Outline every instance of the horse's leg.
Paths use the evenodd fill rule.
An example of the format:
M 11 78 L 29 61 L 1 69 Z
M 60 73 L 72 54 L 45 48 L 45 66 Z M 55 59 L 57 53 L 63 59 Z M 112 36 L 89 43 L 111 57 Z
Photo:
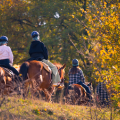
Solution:
M 46 98 L 46 101 L 49 101 L 47 102 L 51 101 L 51 96 L 54 90 L 54 87 L 50 87 L 48 90 L 44 89 L 43 90 L 44 93 Z
M 45 89 L 43 89 L 43 91 L 45 95 L 46 101 L 49 102 L 50 100 L 50 96 L 47 90 Z
M 28 89 L 30 82 L 30 80 L 26 80 L 23 85 L 23 98 L 25 99 L 28 95 Z
M 80 87 L 74 86 L 75 96 L 75 104 L 80 104 L 79 101 L 80 103 L 81 93 L 81 92 L 79 88 Z
M 49 95 L 50 99 L 49 97 L 50 101 L 51 101 L 51 97 L 55 89 L 53 86 L 49 88 L 48 93 L 49 91 Z

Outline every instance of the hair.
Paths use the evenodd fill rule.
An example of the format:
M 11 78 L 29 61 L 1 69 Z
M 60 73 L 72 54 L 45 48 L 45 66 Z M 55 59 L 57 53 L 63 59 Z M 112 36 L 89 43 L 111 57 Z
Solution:
M 0 47 L 1 46 L 7 43 L 6 41 L 1 41 L 0 43 Z
M 80 69 L 80 67 L 78 66 L 74 66 L 70 69 L 69 73 L 72 74 L 76 74 Z
M 34 37 L 33 36 L 33 40 L 39 40 L 41 38 L 38 36 Z

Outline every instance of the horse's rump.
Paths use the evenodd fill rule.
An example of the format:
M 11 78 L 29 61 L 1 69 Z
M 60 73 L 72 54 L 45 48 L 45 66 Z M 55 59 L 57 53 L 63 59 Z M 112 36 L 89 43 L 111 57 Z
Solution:
M 10 70 L 9 69 L 4 67 L 0 67 L 0 80 L 3 80 L 6 84 L 6 80 L 11 81 L 12 81 L 12 80 L 14 77 L 14 73 Z
M 7 95 L 12 92 L 14 91 L 14 85 L 12 79 L 13 81 L 13 74 L 10 73 L 9 69 L 1 67 L 0 68 L 0 92 L 2 95 L 7 94 Z
M 46 71 L 47 65 L 45 69 L 45 64 L 43 66 L 43 62 L 34 60 L 32 61 L 28 61 L 23 63 L 20 68 L 20 75 L 21 73 L 23 77 L 23 81 L 27 81 L 26 80 L 30 81 L 33 86 L 33 82 L 34 84 L 34 86 L 35 84 L 34 89 L 36 85 L 37 87 L 38 86 L 42 89 L 48 89 L 50 85 L 51 81 L 51 74 L 50 70 L 48 71 L 47 69 Z
M 72 85 L 75 91 L 78 92 L 78 95 L 80 91 L 81 96 L 84 97 L 86 96 L 86 92 L 85 88 L 78 84 L 74 84 Z
M 67 98 L 67 102 L 71 104 L 86 104 L 89 100 L 88 94 L 85 89 L 85 88 L 78 84 L 75 84 L 71 85 L 72 90 L 71 88 L 70 91 L 68 88 L 68 93 L 66 97 Z M 89 90 L 93 90 L 90 88 L 92 88 L 92 84 L 89 82 L 85 82 L 85 84 L 91 89 Z

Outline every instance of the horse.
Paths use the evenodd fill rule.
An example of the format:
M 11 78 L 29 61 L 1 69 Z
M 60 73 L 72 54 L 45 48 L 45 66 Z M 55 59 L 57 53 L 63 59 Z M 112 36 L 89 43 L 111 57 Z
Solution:
M 59 63 L 52 63 L 57 67 L 60 77 L 61 81 L 61 85 L 63 86 L 57 87 L 57 88 L 54 93 L 54 102 L 61 102 L 62 98 L 64 93 L 63 94 L 64 90 L 64 83 L 65 77 L 64 79 L 65 73 L 65 69 L 63 69 L 63 66 L 65 68 L 66 64 L 62 65 Z
M 65 70 L 64 67 L 65 69 L 66 65 L 65 63 L 63 66 L 59 63 L 53 63 L 57 68 L 60 76 L 61 82 L 62 83 L 64 83 Z M 60 89 L 62 88 L 58 87 L 59 90 L 62 90 Z
M 4 95 L 9 95 L 14 92 L 17 92 L 18 95 L 20 93 L 19 86 L 18 82 L 20 81 L 16 80 L 18 79 L 13 77 L 15 76 L 12 71 L 6 68 L 2 67 L 0 67 L 0 96 L 1 94 L 3 98 Z
M 46 64 L 41 61 L 33 60 L 31 61 L 25 61 L 20 67 L 19 73 L 22 74 L 24 83 L 23 87 L 24 93 L 23 91 L 24 95 L 23 93 L 24 98 L 26 98 L 28 91 L 28 87 L 31 88 L 31 92 L 34 93 L 37 91 L 43 91 L 45 95 L 46 101 L 50 101 L 51 100 L 51 96 L 54 90 L 54 87 L 52 85 L 52 77 L 51 79 L 52 72 Z M 58 71 L 60 75 L 61 81 L 62 83 L 63 81 L 64 69 L 66 65 L 65 64 L 59 68 L 59 65 L 61 64 L 56 64 L 55 62 L 56 67 L 58 67 Z
M 66 103 L 71 104 L 75 104 L 73 105 L 77 104 L 79 105 L 82 104 L 87 104 L 89 102 L 88 93 L 87 95 L 86 91 L 81 85 L 77 84 L 72 84 L 70 89 L 68 89 L 68 94 L 66 96 Z M 92 83 L 91 82 L 85 82 L 85 83 L 89 88 L 91 90 L 91 94 L 93 90 Z M 91 96 L 92 99 L 91 100 L 93 103 L 93 99 L 92 101 L 93 97 Z

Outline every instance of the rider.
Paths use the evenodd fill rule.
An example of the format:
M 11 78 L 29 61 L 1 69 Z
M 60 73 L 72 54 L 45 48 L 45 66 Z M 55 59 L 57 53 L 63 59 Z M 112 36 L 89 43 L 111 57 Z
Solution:
M 13 54 L 11 49 L 8 45 L 7 47 L 8 40 L 8 37 L 6 36 L 1 36 L 0 39 L 0 66 L 10 69 L 15 75 L 17 75 L 19 80 L 21 80 L 20 75 L 19 77 L 19 72 L 12 66 L 13 62 Z
M 83 73 L 83 72 L 79 67 L 79 63 L 77 59 L 73 59 L 72 62 L 72 67 L 69 71 L 69 85 L 75 84 L 79 84 L 80 85 L 85 89 L 88 94 L 88 97 L 91 98 L 90 95 L 91 97 L 91 92 L 88 86 L 83 83 L 85 83 L 85 79 Z
M 29 51 L 29 54 L 31 58 L 27 60 L 39 60 L 45 63 L 51 68 L 52 72 L 52 85 L 56 87 L 56 86 L 60 86 L 60 84 L 61 80 L 56 66 L 51 63 L 48 59 L 48 53 L 47 49 L 44 44 L 44 43 L 40 41 L 40 37 L 38 32 L 37 31 L 33 31 L 31 34 L 33 41 L 31 43 Z

